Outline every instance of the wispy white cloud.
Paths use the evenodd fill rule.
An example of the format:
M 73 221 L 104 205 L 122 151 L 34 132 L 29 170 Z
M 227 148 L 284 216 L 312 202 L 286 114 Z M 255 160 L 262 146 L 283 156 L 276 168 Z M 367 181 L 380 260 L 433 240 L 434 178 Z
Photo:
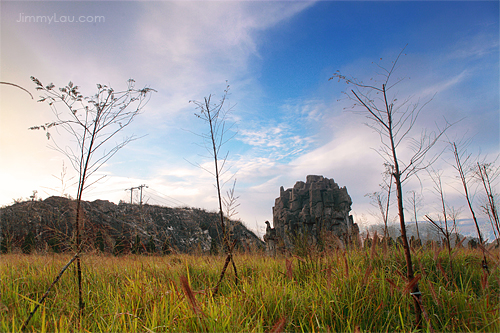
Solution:
M 277 163 L 287 163 L 296 158 L 304 154 L 311 149 L 320 144 L 322 121 L 327 118 L 328 109 L 324 101 L 314 99 L 312 100 L 304 100 L 288 101 L 284 104 L 278 107 L 275 114 L 268 114 L 262 119 L 255 121 L 246 122 L 240 124 L 238 134 L 235 139 L 242 142 L 250 147 L 248 154 L 267 158 L 271 159 Z
M 418 94 L 419 97 L 424 98 L 429 98 L 433 97 L 433 96 L 453 87 L 454 86 L 463 82 L 467 79 L 468 74 L 468 70 L 464 70 L 459 74 L 449 78 L 447 78 L 436 83 L 421 90 Z
M 464 60 L 479 59 L 483 58 L 488 55 L 498 53 L 499 43 L 498 37 L 493 34 L 489 34 L 484 32 L 476 34 L 463 36 L 459 41 L 457 41 L 452 51 L 445 57 L 449 60 L 458 60 L 456 59 Z
M 303 152 L 314 142 L 313 138 L 296 135 L 294 130 L 286 124 L 282 123 L 275 126 L 256 128 L 251 130 L 249 129 L 240 129 L 237 139 L 248 145 L 253 147 L 259 155 L 271 158 L 276 161 L 280 161 L 284 159 L 288 159 L 294 156 L 297 156 Z
M 165 96 L 164 108 L 156 112 L 175 112 L 186 108 L 186 99 L 196 99 L 222 89 L 220 84 L 227 80 L 239 93 L 238 98 L 243 98 L 241 92 L 255 90 L 256 81 L 249 80 L 250 62 L 260 57 L 258 50 L 258 33 L 288 19 L 312 4 L 307 2 L 288 3 L 272 2 L 201 2 L 178 1 L 174 2 L 152 2 L 143 3 L 141 16 L 136 22 L 136 32 L 133 38 L 136 47 L 143 51 L 134 55 L 134 66 L 138 66 L 154 80 Z

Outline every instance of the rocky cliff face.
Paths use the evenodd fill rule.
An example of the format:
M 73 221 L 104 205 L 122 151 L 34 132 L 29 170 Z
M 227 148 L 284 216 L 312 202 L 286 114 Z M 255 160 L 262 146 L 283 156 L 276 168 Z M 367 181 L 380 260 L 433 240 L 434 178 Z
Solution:
M 277 234 L 286 248 L 293 248 L 294 237 L 301 234 L 310 236 L 313 242 L 317 242 L 322 235 L 328 234 L 335 235 L 345 242 L 351 239 L 359 233 L 359 229 L 349 214 L 352 202 L 345 187 L 339 188 L 338 184 L 332 179 L 325 178 L 322 176 L 310 175 L 306 177 L 306 182 L 298 181 L 293 187 L 286 190 L 281 186 L 280 195 L 275 201 L 273 209 L 273 223 Z
M 138 252 L 144 252 L 148 244 L 149 251 L 158 252 L 167 244 L 171 251 L 184 253 L 194 251 L 207 252 L 222 244 L 222 233 L 219 227 L 218 214 L 195 208 L 174 208 L 146 205 L 141 206 L 123 203 L 117 204 L 102 199 L 91 202 L 83 202 L 83 240 L 86 250 L 99 250 L 112 253 L 116 250 L 116 244 L 121 243 L 125 253 L 133 248 L 133 243 L 140 240 Z M 30 201 L 18 203 L 0 209 L 0 236 L 3 248 L 8 245 L 11 249 L 21 249 L 26 239 L 33 238 L 34 248 L 40 251 L 51 250 L 64 251 L 70 249 L 74 232 L 74 224 L 76 208 L 76 201 L 61 197 L 50 197 L 43 201 Z M 264 243 L 239 221 L 230 221 L 228 225 L 233 239 L 237 239 L 239 247 L 246 250 L 262 247 Z

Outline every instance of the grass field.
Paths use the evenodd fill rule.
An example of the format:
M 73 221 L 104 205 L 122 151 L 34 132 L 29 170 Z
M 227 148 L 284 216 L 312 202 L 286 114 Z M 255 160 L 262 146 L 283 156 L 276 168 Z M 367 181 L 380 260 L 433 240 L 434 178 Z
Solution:
M 403 250 L 377 248 L 310 256 L 305 258 L 293 257 L 275 259 L 260 255 L 236 255 L 235 259 L 241 280 L 239 285 L 235 286 L 233 270 L 229 270 L 217 296 L 212 298 L 210 290 L 216 284 L 225 257 L 183 255 L 161 256 L 123 256 L 83 255 L 85 313 L 82 320 L 78 321 L 78 301 L 75 268 L 71 267 L 63 276 L 27 327 L 30 331 L 47 332 L 87 331 L 92 332 L 165 332 L 178 331 L 251 332 L 280 331 L 308 332 L 325 331 L 343 332 L 362 331 L 415 331 L 412 299 L 406 288 Z M 500 270 L 496 253 L 489 258 L 490 274 L 485 276 L 480 264 L 482 257 L 481 252 L 463 249 L 454 251 L 452 275 L 446 250 L 414 250 L 415 270 L 423 296 L 423 303 L 429 322 L 424 323 L 424 330 L 455 332 L 500 332 Z M 30 255 L 9 254 L 0 256 L 0 332 L 15 332 L 19 330 L 32 308 L 70 258 L 70 255 Z

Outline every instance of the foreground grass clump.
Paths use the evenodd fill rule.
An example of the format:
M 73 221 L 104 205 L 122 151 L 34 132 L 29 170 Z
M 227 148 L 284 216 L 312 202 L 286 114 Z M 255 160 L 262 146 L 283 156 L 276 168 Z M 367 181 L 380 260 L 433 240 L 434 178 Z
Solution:
M 162 257 L 130 256 L 118 257 L 89 255 L 83 256 L 85 314 L 80 324 L 78 318 L 78 293 L 74 268 L 64 275 L 29 324 L 29 331 L 51 332 L 70 331 L 107 331 L 156 332 L 215 331 L 220 332 L 253 331 L 262 332 L 277 328 L 287 331 L 411 331 L 415 329 L 412 301 L 406 288 L 403 252 L 396 249 L 388 250 L 378 249 L 371 250 L 357 250 L 346 253 L 338 252 L 304 258 L 294 257 L 274 259 L 258 255 L 238 255 L 235 259 L 238 266 L 241 284 L 234 286 L 234 275 L 228 273 L 216 297 L 212 299 L 210 290 L 218 280 L 224 257 L 179 255 Z M 415 254 L 415 269 L 423 295 L 424 306 L 433 329 L 437 331 L 500 331 L 499 306 L 500 285 L 498 261 L 490 261 L 490 276 L 484 276 L 480 264 L 482 256 L 479 252 L 458 249 L 453 260 L 453 275 L 444 250 L 416 250 Z M 18 331 L 31 310 L 62 267 L 69 259 L 70 255 L 25 255 L 12 254 L 0 256 L 0 331 Z

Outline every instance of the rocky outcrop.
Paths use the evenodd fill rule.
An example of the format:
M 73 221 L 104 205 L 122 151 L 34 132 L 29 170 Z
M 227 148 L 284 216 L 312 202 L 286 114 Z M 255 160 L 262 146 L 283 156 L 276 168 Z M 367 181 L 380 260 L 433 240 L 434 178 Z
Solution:
M 196 251 L 200 253 L 212 251 L 223 244 L 218 214 L 195 208 L 175 208 L 147 205 L 134 205 L 121 202 L 117 205 L 104 199 L 91 202 L 83 201 L 83 243 L 87 251 L 99 250 L 110 253 L 115 252 L 117 244 L 122 244 L 126 253 L 139 239 L 138 251 L 161 252 L 168 246 L 168 252 L 187 252 Z M 52 250 L 59 252 L 70 250 L 73 236 L 76 207 L 76 201 L 61 197 L 51 197 L 41 201 L 28 201 L 14 204 L 0 209 L 0 241 L 3 252 L 6 246 L 13 250 L 20 249 L 25 240 L 34 235 L 34 249 L 41 251 Z M 239 221 L 228 221 L 227 228 L 242 250 L 249 250 L 262 247 L 263 243 L 253 232 L 249 230 Z
M 271 228 L 269 221 L 265 221 L 266 225 L 266 232 L 263 238 L 265 243 L 266 243 L 266 251 L 269 255 L 274 256 L 276 255 L 276 244 L 278 240 L 278 239 L 275 228 Z
M 359 229 L 349 214 L 352 202 L 345 187 L 340 188 L 334 180 L 314 175 L 306 176 L 306 182 L 298 181 L 293 187 L 286 190 L 281 186 L 280 195 L 275 201 L 273 209 L 273 223 L 277 234 L 285 248 L 289 249 L 293 248 L 294 238 L 300 235 L 307 235 L 312 242 L 318 242 L 323 235 L 333 235 L 346 242 L 351 240 L 359 234 Z

